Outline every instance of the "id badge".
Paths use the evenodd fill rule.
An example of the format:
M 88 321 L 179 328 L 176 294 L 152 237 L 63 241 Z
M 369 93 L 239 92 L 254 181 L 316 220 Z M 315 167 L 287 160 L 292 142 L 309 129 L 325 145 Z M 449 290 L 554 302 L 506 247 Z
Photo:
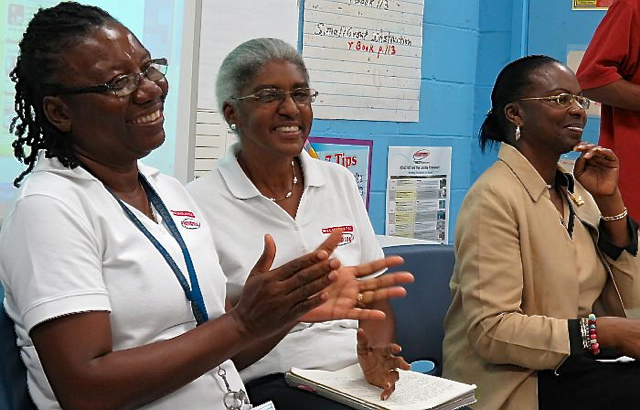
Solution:
M 252 410 L 277 410 L 273 402 L 271 401 L 269 401 L 255 407 L 254 406 Z

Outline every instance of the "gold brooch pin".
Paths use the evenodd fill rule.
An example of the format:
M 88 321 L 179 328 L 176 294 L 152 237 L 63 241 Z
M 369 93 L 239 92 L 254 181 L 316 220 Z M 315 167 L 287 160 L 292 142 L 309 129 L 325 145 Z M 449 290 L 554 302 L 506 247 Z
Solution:
M 581 196 L 574 193 L 572 193 L 570 194 L 571 198 L 577 206 L 580 206 L 584 204 L 585 203 Z

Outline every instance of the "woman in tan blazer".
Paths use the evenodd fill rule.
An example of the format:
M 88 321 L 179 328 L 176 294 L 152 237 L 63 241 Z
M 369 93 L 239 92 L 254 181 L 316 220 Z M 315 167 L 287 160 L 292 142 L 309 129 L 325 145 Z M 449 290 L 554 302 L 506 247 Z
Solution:
M 640 305 L 640 261 L 637 257 L 638 231 L 635 222 L 629 218 L 618 188 L 618 159 L 611 150 L 580 141 L 590 101 L 583 96 L 572 71 L 558 61 L 545 56 L 530 56 L 509 63 L 498 76 L 492 94 L 492 107 L 480 131 L 480 147 L 501 142 L 498 161 L 483 174 L 468 192 L 459 215 L 455 236 L 456 264 L 451 283 L 453 301 L 445 320 L 444 377 L 478 384 L 476 409 L 599 408 L 605 404 L 614 408 L 631 403 L 640 403 L 640 365 L 602 363 L 595 360 L 613 354 L 640 357 L 640 321 L 625 318 Z M 561 155 L 572 150 L 580 152 L 572 174 L 557 164 Z M 586 319 L 593 312 L 596 321 Z

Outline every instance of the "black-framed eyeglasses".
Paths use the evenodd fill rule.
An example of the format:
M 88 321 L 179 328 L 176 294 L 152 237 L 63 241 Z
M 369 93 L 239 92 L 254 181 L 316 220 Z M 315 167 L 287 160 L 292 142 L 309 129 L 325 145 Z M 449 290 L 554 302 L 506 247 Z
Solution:
M 252 99 L 261 104 L 275 104 L 273 103 L 281 104 L 285 99 L 287 94 L 289 94 L 295 103 L 301 105 L 308 105 L 314 102 L 318 94 L 317 90 L 310 88 L 297 88 L 290 91 L 286 91 L 281 89 L 271 88 L 266 88 L 249 95 L 241 97 L 234 97 L 234 99 L 239 101 L 248 99 Z
M 575 95 L 568 93 L 561 93 L 561 94 L 545 97 L 538 97 L 522 98 L 517 101 L 542 100 L 546 100 L 554 102 L 558 105 L 567 108 L 573 104 L 574 100 L 582 109 L 587 110 L 590 106 L 591 100 L 586 97 L 579 95 Z
M 166 58 L 152 59 L 142 72 L 123 75 L 119 76 L 107 83 L 87 87 L 71 88 L 56 88 L 53 95 L 66 95 L 92 93 L 104 93 L 111 92 L 118 97 L 123 97 L 131 94 L 137 90 L 139 86 L 141 78 L 143 75 L 148 79 L 152 81 L 157 82 L 164 80 L 168 69 L 168 63 Z

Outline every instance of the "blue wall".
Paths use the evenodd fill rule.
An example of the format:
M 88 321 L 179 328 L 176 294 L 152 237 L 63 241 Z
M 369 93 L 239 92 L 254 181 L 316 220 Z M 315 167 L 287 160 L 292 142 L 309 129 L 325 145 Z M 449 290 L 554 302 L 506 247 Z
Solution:
M 490 92 L 497 74 L 507 62 L 526 54 L 547 54 L 565 62 L 567 50 L 584 49 L 605 12 L 599 11 L 570 11 L 570 1 L 546 0 L 460 0 L 456 2 L 445 0 L 425 0 L 423 28 L 422 78 L 420 104 L 420 122 L 405 123 L 332 120 L 315 120 L 311 135 L 373 140 L 372 181 L 369 213 L 376 233 L 384 233 L 386 196 L 387 156 L 389 146 L 452 146 L 452 179 L 450 195 L 449 238 L 452 242 L 455 223 L 461 203 L 469 187 L 488 166 L 496 160 L 495 151 L 481 154 L 477 142 L 477 132 L 490 106 Z M 590 141 L 597 137 L 598 120 L 591 120 L 587 131 Z
M 543 1 L 532 1 L 530 9 L 530 17 L 528 31 L 528 41 L 527 48 L 529 54 L 546 54 L 566 63 L 568 51 L 585 50 L 595 30 L 605 13 L 603 10 L 573 11 L 560 2 L 551 0 Z M 597 142 L 599 130 L 599 118 L 589 117 L 583 138 L 593 142 Z
M 479 36 L 480 8 L 477 0 L 464 0 L 453 3 L 443 0 L 425 0 L 423 31 L 422 75 L 420 103 L 420 121 L 416 123 L 403 123 L 356 121 L 315 120 L 312 135 L 373 140 L 373 151 L 370 202 L 370 216 L 376 233 L 384 233 L 386 194 L 387 156 L 389 146 L 452 146 L 452 177 L 450 193 L 450 209 L 449 222 L 450 236 L 462 200 L 469 186 L 471 175 L 472 137 L 474 133 L 475 90 L 477 71 L 476 64 Z

